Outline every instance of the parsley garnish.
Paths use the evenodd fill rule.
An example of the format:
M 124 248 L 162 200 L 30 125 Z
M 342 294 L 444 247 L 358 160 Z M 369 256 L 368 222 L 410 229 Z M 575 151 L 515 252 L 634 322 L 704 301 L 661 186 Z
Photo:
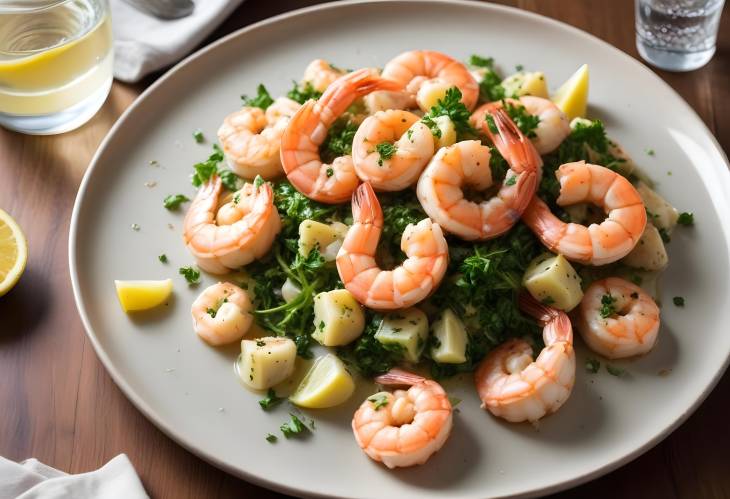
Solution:
M 665 228 L 659 228 L 658 231 L 662 240 L 665 244 L 670 242 L 671 238 L 668 232 Z
M 222 168 L 218 165 L 223 161 L 224 157 L 222 149 L 217 144 L 213 144 L 213 153 L 204 161 L 194 165 L 195 172 L 191 178 L 192 184 L 196 187 L 200 187 L 203 183 L 207 181 L 214 175 L 219 175 L 224 186 L 228 189 L 234 191 L 238 189 L 239 178 L 235 173 L 228 169 Z
M 257 107 L 266 110 L 274 101 L 274 100 L 269 93 L 266 88 L 262 83 L 257 86 L 257 96 L 250 98 L 246 95 L 242 95 L 241 98 L 244 106 Z
M 680 307 L 684 307 L 685 305 L 685 301 L 684 297 L 679 296 L 675 296 L 674 298 L 673 296 L 673 302 L 675 306 Z
M 493 58 L 486 58 L 475 55 L 472 55 L 469 60 L 469 65 L 479 68 L 482 68 L 484 73 L 482 79 L 479 83 L 480 91 L 480 102 L 492 102 L 505 98 L 505 89 L 501 84 L 502 78 L 499 76 L 494 68 L 494 62 Z
M 382 393 L 380 393 L 367 398 L 373 404 L 373 408 L 376 412 L 383 407 L 387 406 L 389 402 L 387 395 Z
M 206 140 L 205 139 L 203 132 L 199 129 L 193 132 L 193 137 L 196 143 L 202 143 Z
M 475 136 L 476 132 L 469 122 L 470 113 L 461 101 L 462 93 L 457 87 L 452 87 L 447 90 L 443 99 L 439 99 L 436 105 L 432 107 L 426 115 L 422 118 L 422 122 L 428 126 L 435 137 L 441 137 L 441 132 L 436 121 L 433 119 L 442 116 L 447 116 L 454 125 L 457 133 L 457 137 L 461 138 L 469 136 Z
M 330 177 L 334 175 L 334 171 L 332 167 L 328 167 L 326 171 L 327 178 L 328 177 Z
M 327 136 L 324 142 L 320 148 L 320 153 L 323 162 L 330 163 L 336 158 L 341 156 L 350 155 L 352 151 L 352 143 L 359 125 L 346 118 L 339 118 L 330 128 Z
M 178 209 L 181 204 L 185 202 L 189 201 L 189 198 L 182 194 L 172 194 L 165 197 L 163 201 L 163 206 L 169 210 L 174 210 Z
M 168 263 L 168 257 L 165 255 L 167 254 L 162 254 L 158 256 L 159 261 L 163 263 Z
M 254 187 L 257 189 L 262 186 L 265 182 L 265 180 L 259 175 L 257 175 L 254 180 L 253 183 Z M 239 201 L 235 201 L 237 205 L 238 202 Z
M 585 367 L 587 371 L 594 374 L 598 372 L 600 368 L 600 363 L 597 359 L 591 358 L 590 358 L 586 360 Z
M 505 181 L 505 185 L 510 186 L 516 184 L 517 178 L 516 174 Z
M 540 120 L 539 116 L 529 114 L 524 106 L 520 105 L 515 105 L 507 101 L 503 101 L 503 105 L 505 110 L 517 127 L 528 137 L 535 137 L 536 135 L 535 130 L 539 124 Z
M 617 300 L 609 294 L 602 295 L 601 300 L 601 307 L 599 312 L 602 318 L 607 318 L 615 314 L 616 312 L 615 304 Z
M 323 94 L 315 90 L 311 82 L 305 82 L 301 87 L 295 80 L 293 83 L 293 88 L 287 93 L 287 97 L 301 104 L 303 104 L 311 99 L 317 99 Z
M 693 213 L 689 212 L 683 212 L 678 215 L 677 223 L 680 225 L 689 226 L 694 225 L 694 217 Z
M 179 274 L 183 275 L 189 285 L 197 285 L 200 281 L 200 271 L 196 269 L 191 266 L 185 267 L 179 267 Z
M 378 164 L 380 166 L 382 166 L 384 161 L 389 159 L 395 154 L 397 150 L 397 146 L 393 143 L 387 142 L 388 141 L 377 144 L 375 148 L 379 155 Z
M 279 404 L 284 399 L 277 396 L 276 392 L 273 388 L 269 388 L 266 397 L 263 399 L 259 400 L 259 404 L 264 411 L 267 411 L 272 408 Z
M 290 413 L 291 420 L 287 422 L 280 426 L 280 429 L 284 435 L 287 439 L 293 437 L 306 431 L 309 431 L 302 421 L 295 415 Z
M 213 318 L 215 318 L 217 313 L 216 309 L 212 308 L 208 307 L 210 308 L 207 308 L 206 313 L 207 313 Z
M 606 369 L 608 373 L 614 376 L 618 377 L 623 376 L 626 372 L 625 370 L 611 365 L 610 364 L 606 364 Z
M 278 441 L 278 437 L 275 435 L 269 433 L 265 438 L 269 443 L 275 443 Z

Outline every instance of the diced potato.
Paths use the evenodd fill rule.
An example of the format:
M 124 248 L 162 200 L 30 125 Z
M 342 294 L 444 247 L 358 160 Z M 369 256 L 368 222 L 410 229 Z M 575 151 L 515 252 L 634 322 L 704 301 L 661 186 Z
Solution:
M 287 304 L 297 298 L 301 292 L 301 289 L 288 278 L 287 278 L 282 286 L 281 291 L 282 297 Z
M 441 133 L 441 137 L 434 137 L 434 140 L 436 148 L 447 147 L 456 143 L 456 138 L 457 138 L 455 126 L 451 119 L 447 116 L 440 116 L 433 119 Z
M 555 92 L 551 99 L 567 116 L 571 120 L 577 117 L 585 117 L 587 110 L 589 83 L 589 76 L 588 65 L 584 64 Z
M 467 331 L 463 323 L 451 309 L 446 309 L 432 326 L 434 336 L 438 341 L 438 345 L 431 348 L 431 356 L 433 360 L 439 363 L 443 363 L 458 364 L 466 362 L 466 350 L 468 339 Z
M 314 322 L 315 330 L 312 337 L 321 344 L 325 346 L 341 346 L 351 342 L 361 335 L 364 329 L 365 319 L 362 308 L 349 291 L 341 289 L 319 293 L 314 300 Z
M 416 94 L 416 101 L 419 107 L 422 111 L 427 112 L 441 100 L 443 100 L 447 90 L 453 86 L 445 82 L 436 80 L 428 80 L 423 83 Z
M 425 313 L 416 307 L 410 308 L 386 314 L 378 330 L 374 335 L 375 339 L 384 345 L 400 345 L 403 349 L 404 359 L 414 363 L 419 361 L 422 352 L 425 346 L 429 331 L 428 320 Z
M 648 219 L 655 227 L 671 232 L 677 223 L 678 215 L 677 210 L 656 192 L 643 182 L 639 182 L 637 186 L 637 190 L 643 201 L 648 215 Z
M 267 389 L 287 379 L 294 371 L 296 355 L 296 345 L 291 339 L 279 337 L 265 337 L 252 340 L 241 340 L 241 354 L 238 361 L 239 375 L 243 383 L 254 389 L 261 390 Z
M 523 284 L 535 299 L 556 308 L 569 311 L 579 304 L 583 296 L 581 285 L 581 280 L 576 271 L 563 255 L 554 255 L 547 253 L 534 259 L 527 268 L 523 280 Z
M 507 96 L 516 97 L 527 95 L 544 98 L 548 99 L 548 94 L 547 83 L 543 72 L 523 72 L 521 71 L 509 76 L 502 81 L 502 85 L 505 89 Z
M 336 222 L 330 225 L 312 220 L 304 220 L 299 226 L 299 252 L 303 255 L 308 255 L 310 251 L 316 248 L 319 252 L 324 254 L 327 248 L 336 241 L 342 241 L 347 233 L 347 227 L 344 223 Z
M 625 264 L 635 268 L 639 268 L 647 270 L 660 270 L 666 267 L 668 262 L 668 258 L 664 244 L 660 234 L 657 228 L 648 223 L 640 239 L 632 251 L 622 260 Z

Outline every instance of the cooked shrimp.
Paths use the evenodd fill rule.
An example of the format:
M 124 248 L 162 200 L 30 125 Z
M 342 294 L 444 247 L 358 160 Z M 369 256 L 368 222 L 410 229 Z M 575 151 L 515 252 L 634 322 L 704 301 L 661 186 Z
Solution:
M 401 248 L 408 258 L 400 265 L 392 270 L 383 270 L 379 268 L 375 258 L 376 250 L 383 226 L 383 213 L 377 198 L 370 184 L 366 182 L 360 185 L 354 194 L 352 202 L 353 224 L 349 229 L 336 258 L 338 273 L 346 289 L 362 304 L 372 309 L 385 310 L 407 308 L 423 300 L 439 285 L 446 271 L 448 262 L 448 247 L 440 226 L 427 218 L 414 225 L 409 223 L 402 236 Z
M 259 175 L 266 179 L 271 179 L 280 176 L 283 172 L 281 165 L 280 154 L 281 137 L 291 116 L 295 113 L 299 106 L 295 101 L 283 97 L 278 99 L 265 111 L 257 107 L 245 107 L 227 116 L 218 131 L 218 136 L 228 165 L 239 176 L 250 179 Z
M 418 181 L 417 194 L 422 207 L 430 217 L 447 231 L 467 240 L 483 240 L 499 236 L 509 230 L 518 220 L 533 196 L 537 186 L 537 172 L 543 163 L 530 142 L 512 122 L 502 109 L 491 109 L 498 133 L 494 134 L 486 127 L 487 132 L 510 166 L 505 178 L 496 196 L 481 202 L 470 201 L 464 197 L 463 187 L 468 187 L 477 191 L 483 191 L 492 185 L 489 148 L 478 141 L 463 141 L 439 150 L 426 168 Z
M 532 347 L 523 339 L 511 339 L 493 350 L 481 361 L 475 373 L 475 384 L 484 408 L 488 409 L 491 413 L 510 422 L 535 421 L 550 413 L 557 411 L 570 396 L 575 380 L 575 357 L 571 322 L 563 311 L 543 305 L 526 293 L 519 297 L 520 307 L 544 326 L 543 337 L 545 347 L 533 362 Z
M 324 59 L 315 59 L 309 63 L 304 72 L 302 79 L 302 84 L 310 83 L 313 89 L 319 92 L 323 92 L 328 86 L 340 77 L 345 74 L 345 71 L 335 67 Z
M 219 274 L 226 273 L 249 263 L 255 259 L 262 257 L 269 249 L 281 226 L 279 215 L 273 203 L 273 190 L 267 182 L 257 188 L 252 184 L 247 184 L 239 191 L 240 197 L 239 205 L 233 213 L 226 213 L 223 221 L 232 223 L 225 225 L 216 225 L 216 212 L 222 184 L 220 177 L 214 176 L 200 188 L 185 217 L 183 237 L 186 245 L 195 258 L 200 268 L 208 272 Z
M 358 129 L 353 139 L 352 155 L 355 170 L 360 180 L 370 182 L 375 189 L 389 191 L 396 191 L 404 189 L 415 182 L 434 152 L 434 139 L 429 127 L 422 123 L 415 114 L 401 110 L 380 111 L 365 119 Z M 382 153 L 378 148 L 384 145 L 395 149 L 384 158 Z
M 252 308 L 252 304 L 247 292 L 235 285 L 227 282 L 220 282 L 205 289 L 192 304 L 191 311 L 194 331 L 207 343 L 215 346 L 227 344 L 241 339 L 248 331 L 252 322 L 252 316 L 250 312 Z
M 352 427 L 357 443 L 369 457 L 378 462 L 383 462 L 388 468 L 405 467 L 424 463 L 445 444 L 453 424 L 451 404 L 445 391 L 437 382 L 395 368 L 388 373 L 375 378 L 376 382 L 385 385 L 407 385 L 411 387 L 407 390 L 397 390 L 393 392 L 379 392 L 365 400 L 353 416 Z
M 319 148 L 325 141 L 329 128 L 346 110 L 356 99 L 378 89 L 399 89 L 396 83 L 378 77 L 372 69 L 361 69 L 340 78 L 331 84 L 317 101 L 311 100 L 304 104 L 289 122 L 281 141 L 281 162 L 290 182 L 301 192 L 310 198 L 325 203 L 341 203 L 350 198 L 359 181 L 354 169 L 352 157 L 348 155 L 338 157 L 330 164 L 323 163 L 320 157 Z
M 643 233 L 646 223 L 646 211 L 640 195 L 631 183 L 623 176 L 605 167 L 581 162 L 562 164 L 555 173 L 560 183 L 560 194 L 556 203 L 561 206 L 585 202 L 594 204 L 602 208 L 609 217 L 600 224 L 592 224 L 587 227 L 580 224 L 564 222 L 551 213 L 546 203 L 536 196 L 532 200 L 523 215 L 523 220 L 549 249 L 571 260 L 593 265 L 604 265 L 621 259 L 633 249 Z
M 651 350 L 656 342 L 660 325 L 660 311 L 653 299 L 639 287 L 621 278 L 612 277 L 592 283 L 586 291 L 577 311 L 577 327 L 584 340 L 593 351 L 611 359 L 624 358 L 644 354 Z
M 532 96 L 523 96 L 518 99 L 508 99 L 504 101 L 514 106 L 522 106 L 528 114 L 539 117 L 539 121 L 535 129 L 531 141 L 540 155 L 544 155 L 553 151 L 570 135 L 571 131 L 567 116 L 551 101 L 544 98 Z M 484 104 L 472 113 L 472 121 L 477 128 L 484 128 L 484 121 L 488 110 L 495 107 L 501 107 L 503 101 L 496 102 Z
M 400 92 L 387 94 L 378 92 L 366 98 L 366 102 L 371 111 L 384 110 L 383 105 L 399 106 L 400 109 L 412 108 L 419 104 L 424 112 L 429 110 L 422 107 L 423 102 L 417 102 L 419 90 L 431 86 L 458 87 L 462 94 L 461 102 L 470 110 L 476 105 L 479 95 L 479 85 L 463 63 L 437 51 L 421 50 L 414 50 L 400 54 L 386 64 L 382 73 L 382 77 L 398 82 L 404 88 Z

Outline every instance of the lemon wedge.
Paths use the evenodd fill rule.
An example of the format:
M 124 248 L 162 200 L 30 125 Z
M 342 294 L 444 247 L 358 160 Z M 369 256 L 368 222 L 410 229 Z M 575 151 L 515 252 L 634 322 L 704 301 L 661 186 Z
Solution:
M 19 279 L 23 272 L 26 265 L 28 252 L 27 243 L 25 237 L 16 221 L 6 212 L 0 209 L 0 296 L 2 296 L 12 289 Z
M 341 360 L 331 353 L 317 359 L 307 373 L 295 391 L 289 398 L 292 403 L 298 406 L 306 408 L 326 408 L 341 404 L 351 396 L 355 388 L 355 384 L 351 376 L 347 371 Z
M 577 117 L 585 117 L 587 109 L 589 82 L 589 74 L 588 65 L 584 64 L 555 92 L 551 99 L 567 116 L 569 121 Z
M 156 307 L 166 301 L 169 297 L 172 291 L 172 279 L 164 280 L 131 280 L 125 281 L 119 280 L 115 280 L 115 284 L 119 300 L 122 307 L 125 312 L 145 310 Z

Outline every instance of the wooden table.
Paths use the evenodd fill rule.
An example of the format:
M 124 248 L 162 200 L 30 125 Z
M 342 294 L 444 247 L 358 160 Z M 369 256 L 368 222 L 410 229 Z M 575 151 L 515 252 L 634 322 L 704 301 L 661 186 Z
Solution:
M 98 468 L 118 453 L 126 452 L 136 467 L 149 494 L 157 498 L 277 496 L 216 469 L 178 446 L 154 427 L 128 401 L 112 381 L 97 358 L 83 330 L 72 298 L 67 255 L 69 221 L 75 194 L 92 155 L 115 120 L 154 77 L 137 86 L 115 83 L 105 106 L 87 125 L 73 132 L 55 137 L 31 137 L 0 130 L 0 207 L 14 215 L 26 231 L 31 249 L 28 267 L 17 288 L 0 300 L 0 455 L 16 460 L 32 457 L 73 474 Z M 646 454 L 613 473 L 563 494 L 567 497 L 700 497 L 705 498 L 730 497 L 730 404 L 730 375 L 726 375 L 698 411 L 678 430 Z M 658 73 L 686 99 L 715 134 L 725 150 L 730 150 L 730 10 L 726 8 L 715 58 L 701 70 L 684 74 Z M 635 57 L 633 1 L 520 0 L 502 2 L 553 17 L 588 31 Z M 236 29 L 278 13 L 319 2 L 247 0 L 206 43 Z

